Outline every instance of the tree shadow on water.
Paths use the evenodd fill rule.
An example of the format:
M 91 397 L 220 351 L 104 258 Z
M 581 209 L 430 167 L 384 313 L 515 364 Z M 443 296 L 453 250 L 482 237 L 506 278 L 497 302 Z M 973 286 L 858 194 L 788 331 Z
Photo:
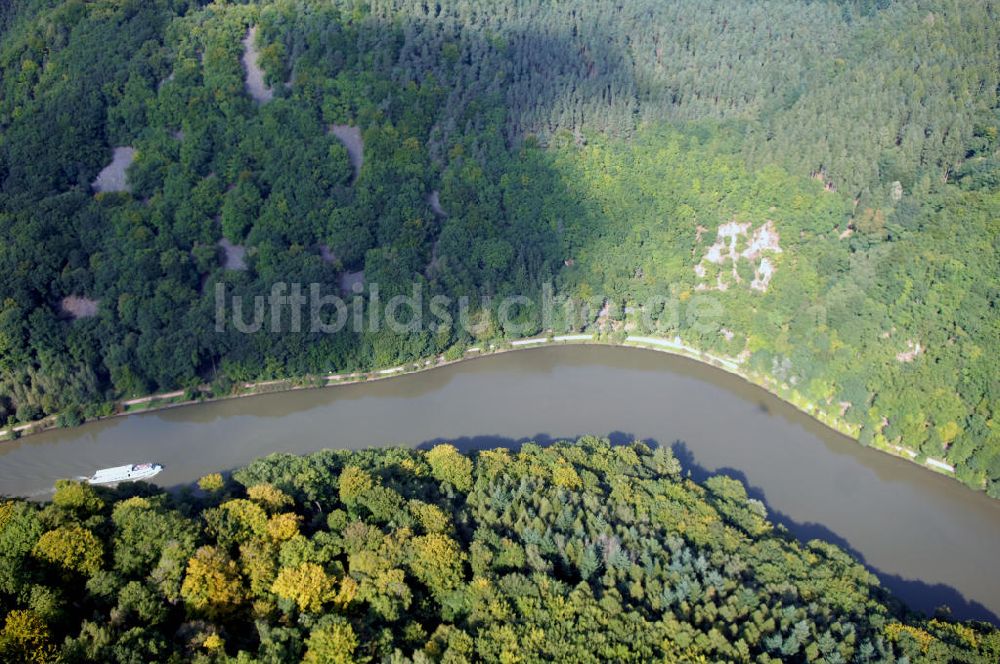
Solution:
M 733 468 L 710 470 L 698 462 L 689 447 L 682 441 L 677 440 L 669 446 L 684 470 L 692 480 L 701 483 L 715 475 L 724 475 L 739 481 L 746 487 L 747 495 L 762 502 L 767 509 L 768 519 L 773 523 L 786 529 L 793 537 L 802 542 L 818 539 L 835 545 L 850 555 L 878 578 L 882 586 L 912 609 L 931 615 L 940 607 L 948 607 L 953 618 L 966 620 L 981 620 L 1000 626 L 1000 617 L 981 603 L 967 598 L 957 589 L 942 583 L 929 583 L 915 579 L 909 579 L 877 568 L 866 561 L 864 555 L 848 541 L 822 524 L 814 522 L 799 522 L 778 510 L 768 503 L 763 489 L 750 483 L 744 472 Z M 448 443 L 466 453 L 501 447 L 516 451 L 528 443 L 546 447 L 561 441 L 573 441 L 577 436 L 555 437 L 544 432 L 516 439 L 499 435 L 484 435 L 453 438 L 437 438 L 415 445 L 417 449 L 428 450 L 439 444 Z M 637 439 L 635 435 L 615 430 L 606 436 L 613 445 L 625 445 Z M 195 491 L 194 483 L 183 483 L 166 489 L 172 492 Z M 656 440 L 644 439 L 645 443 L 654 448 L 660 445 Z M 223 473 L 230 476 L 231 470 Z
M 982 620 L 1000 626 L 1000 617 L 980 603 L 969 599 L 956 589 L 943 583 L 932 584 L 916 579 L 910 579 L 884 571 L 867 562 L 863 554 L 842 537 L 822 524 L 814 522 L 799 522 L 778 510 L 768 503 L 762 488 L 752 485 L 744 472 L 734 468 L 724 467 L 711 471 L 699 464 L 686 444 L 678 439 L 670 447 L 675 456 L 694 481 L 701 483 L 713 475 L 724 475 L 740 481 L 746 488 L 747 495 L 762 502 L 767 509 L 768 518 L 772 523 L 782 526 L 801 542 L 817 539 L 833 544 L 848 553 L 878 578 L 881 584 L 910 608 L 932 616 L 940 607 L 946 607 L 952 617 L 965 620 Z M 654 440 L 645 442 L 654 444 Z
M 912 609 L 932 615 L 941 607 L 947 607 L 952 617 L 965 620 L 981 620 L 1000 625 L 1000 617 L 981 603 L 967 598 L 955 588 L 942 583 L 929 583 L 915 579 L 909 579 L 880 569 L 867 562 L 864 555 L 847 540 L 822 524 L 814 522 L 799 522 L 770 505 L 762 488 L 752 485 L 744 472 L 727 466 L 711 471 L 699 463 L 690 449 L 684 442 L 679 440 L 668 446 L 692 480 L 701 483 L 713 475 L 724 475 L 740 481 L 746 488 L 747 495 L 762 502 L 767 509 L 768 519 L 773 523 L 783 527 L 800 542 L 818 539 L 835 545 L 850 555 L 878 578 L 883 587 Z M 556 437 L 543 433 L 517 439 L 496 435 L 483 435 L 453 439 L 439 438 L 419 444 L 418 449 L 427 450 L 438 444 L 449 443 L 465 453 L 500 447 L 516 450 L 529 442 L 545 447 L 574 437 Z M 637 436 L 616 430 L 606 436 L 613 445 L 624 445 L 636 440 Z M 655 447 L 660 445 L 656 440 L 644 439 L 645 444 Z
M 558 442 L 575 440 L 577 436 L 554 437 L 545 433 L 537 434 L 516 439 L 499 435 L 486 435 L 452 438 L 439 437 L 419 444 L 415 448 L 427 451 L 437 445 L 446 443 L 455 446 L 460 452 L 467 453 L 501 447 L 516 451 L 526 444 L 535 444 L 545 448 Z M 637 440 L 634 435 L 619 431 L 615 431 L 604 436 L 614 445 L 625 445 Z

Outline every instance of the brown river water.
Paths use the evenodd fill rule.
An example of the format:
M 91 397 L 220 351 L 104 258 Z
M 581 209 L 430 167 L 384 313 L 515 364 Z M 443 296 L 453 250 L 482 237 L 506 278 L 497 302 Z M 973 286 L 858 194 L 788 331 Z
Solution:
M 956 617 L 997 621 L 1000 614 L 1000 575 L 995 564 L 1000 553 L 1000 503 L 911 463 L 858 445 L 740 378 L 690 360 L 653 351 L 607 347 L 565 346 L 530 349 L 490 356 L 420 373 L 372 382 L 227 400 L 113 419 L 0 444 L 0 493 L 43 497 L 57 478 L 90 475 L 98 468 L 150 460 L 166 467 L 153 481 L 168 488 L 186 484 L 207 473 L 232 469 L 270 452 L 304 453 L 325 448 L 423 446 L 447 440 L 464 449 L 516 445 L 528 439 L 542 443 L 587 434 L 610 436 L 614 442 L 641 439 L 672 447 L 695 478 L 721 471 L 746 481 L 751 495 L 765 501 L 771 518 L 803 539 L 820 538 L 839 544 L 861 559 L 891 590 L 915 607 L 927 611 L 947 604 Z

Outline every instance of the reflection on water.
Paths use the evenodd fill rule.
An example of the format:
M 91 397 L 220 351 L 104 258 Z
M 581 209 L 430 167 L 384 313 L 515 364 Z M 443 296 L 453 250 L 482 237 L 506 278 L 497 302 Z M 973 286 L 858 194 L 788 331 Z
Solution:
M 90 475 L 96 468 L 152 460 L 166 467 L 154 481 L 165 486 L 187 483 L 208 472 L 231 469 L 270 452 L 399 445 L 415 446 L 448 439 L 470 447 L 613 433 L 619 439 L 639 438 L 680 447 L 693 474 L 721 471 L 740 476 L 768 506 L 774 518 L 803 537 L 821 536 L 852 550 L 908 601 L 926 610 L 946 601 L 960 615 L 991 618 L 1000 612 L 1000 577 L 992 573 L 994 556 L 1000 549 L 1000 504 L 922 468 L 859 446 L 742 379 L 691 361 L 650 351 L 603 347 L 551 347 L 492 356 L 423 373 L 321 390 L 298 390 L 142 414 L 34 436 L 0 446 L 0 492 L 26 495 L 46 490 L 56 478 Z

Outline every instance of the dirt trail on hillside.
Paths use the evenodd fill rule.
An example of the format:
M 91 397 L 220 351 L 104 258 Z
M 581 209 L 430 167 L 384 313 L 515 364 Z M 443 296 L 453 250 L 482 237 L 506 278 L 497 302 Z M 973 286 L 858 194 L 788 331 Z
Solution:
M 265 84 L 264 73 L 259 64 L 259 52 L 256 45 L 257 26 L 253 26 L 248 31 L 243 41 L 244 53 L 242 60 L 246 72 L 245 83 L 247 91 L 255 101 L 261 104 L 266 103 L 273 98 L 273 91 Z

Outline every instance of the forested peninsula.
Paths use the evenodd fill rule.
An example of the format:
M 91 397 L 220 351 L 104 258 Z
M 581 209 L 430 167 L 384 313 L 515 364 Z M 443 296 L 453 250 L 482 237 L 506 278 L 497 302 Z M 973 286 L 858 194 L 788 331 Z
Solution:
M 274 454 L 226 476 L 206 475 L 196 487 L 173 492 L 137 482 L 110 489 L 63 480 L 48 504 L 9 499 L 0 504 L 0 655 L 5 661 L 200 662 L 307 662 L 624 661 L 995 662 L 1000 656 L 1000 631 L 988 624 L 913 614 L 881 588 L 873 575 L 838 547 L 818 540 L 801 543 L 767 520 L 767 509 L 737 481 L 719 474 L 699 484 L 687 478 L 669 448 L 612 444 L 586 436 L 577 441 L 463 454 L 448 443 L 420 450 L 325 451 L 306 456 Z
M 504 327 L 484 296 L 535 295 L 551 283 L 558 304 L 595 302 L 587 314 L 552 320 L 553 334 L 611 332 L 660 335 L 740 362 L 743 371 L 765 375 L 856 427 L 860 441 L 948 462 L 965 485 L 1000 496 L 1000 387 L 998 102 L 1000 16 L 988 0 L 604 1 L 576 3 L 384 0 L 266 0 L 246 3 L 185 0 L 15 0 L 0 7 L 0 415 L 13 426 L 59 413 L 65 422 L 110 413 L 119 400 L 210 383 L 219 395 L 244 382 L 385 368 L 472 346 L 549 333 L 533 306 L 515 310 L 519 332 Z M 278 282 L 320 283 L 347 290 L 378 284 L 384 300 L 420 284 L 429 296 L 470 297 L 483 324 L 474 335 L 450 325 L 404 335 L 385 329 L 333 334 L 216 332 L 213 313 L 215 285 L 252 298 Z M 689 313 L 709 297 L 720 307 L 712 326 L 694 325 Z

